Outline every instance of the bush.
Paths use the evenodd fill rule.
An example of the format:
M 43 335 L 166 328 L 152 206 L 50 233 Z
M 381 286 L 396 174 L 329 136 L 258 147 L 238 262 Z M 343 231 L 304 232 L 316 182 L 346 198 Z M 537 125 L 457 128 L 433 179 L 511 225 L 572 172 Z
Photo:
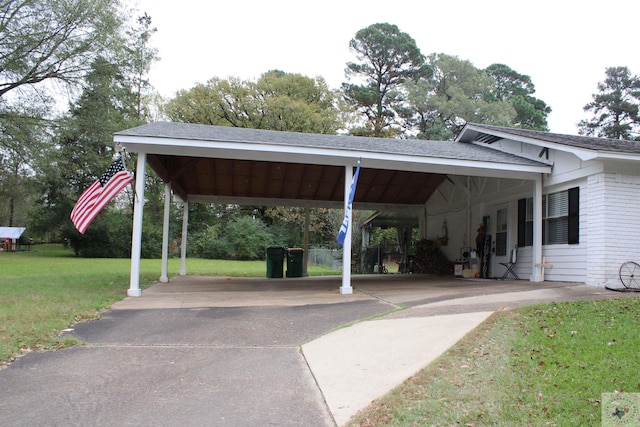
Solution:
M 242 216 L 233 220 L 227 225 L 225 236 L 231 247 L 231 257 L 237 260 L 251 260 L 264 259 L 266 249 L 274 240 L 265 224 L 260 220 L 247 216 Z
M 266 248 L 274 242 L 274 237 L 263 222 L 250 216 L 239 216 L 225 225 L 221 224 L 210 226 L 204 231 L 191 237 L 188 247 L 189 256 L 214 259 L 260 260 L 264 259 Z
M 79 234 L 71 225 L 65 233 L 68 241 L 78 256 L 89 258 L 127 258 L 131 256 L 132 236 L 132 220 L 130 216 L 119 212 L 105 210 L 96 217 L 83 235 Z M 161 257 L 162 244 L 162 227 L 146 222 L 143 225 L 141 248 L 141 258 L 157 259 Z
M 130 257 L 131 251 L 131 238 L 132 222 L 129 216 L 114 212 L 108 211 L 104 211 L 94 219 L 84 235 L 79 234 L 75 229 L 71 234 L 69 238 L 70 243 L 76 254 L 82 257 L 93 258 L 123 258 Z
M 220 238 L 219 233 L 220 225 L 215 225 L 213 226 L 209 226 L 205 231 L 197 233 L 191 238 L 187 246 L 188 255 L 200 258 L 213 259 L 225 259 L 229 258 L 231 249 L 229 243 L 226 239 Z
M 147 259 L 159 259 L 162 255 L 162 226 L 155 225 L 144 221 L 143 226 L 141 248 L 141 257 Z

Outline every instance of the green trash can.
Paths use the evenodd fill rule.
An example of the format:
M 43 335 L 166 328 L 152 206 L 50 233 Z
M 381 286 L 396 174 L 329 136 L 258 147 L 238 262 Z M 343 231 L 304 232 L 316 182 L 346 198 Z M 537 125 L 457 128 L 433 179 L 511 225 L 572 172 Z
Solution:
M 285 253 L 285 247 L 271 246 L 266 248 L 266 266 L 267 270 L 266 272 L 267 278 L 283 278 L 283 268 Z
M 304 253 L 303 249 L 299 248 L 288 248 L 286 252 L 287 256 L 287 266 L 286 277 L 303 277 L 303 257 Z

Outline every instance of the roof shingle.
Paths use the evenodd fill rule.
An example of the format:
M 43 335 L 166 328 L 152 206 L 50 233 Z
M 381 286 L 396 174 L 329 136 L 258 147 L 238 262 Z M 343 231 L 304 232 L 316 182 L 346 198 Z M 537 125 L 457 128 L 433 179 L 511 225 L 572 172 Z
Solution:
M 636 141 L 606 138 L 582 136 L 568 135 L 532 130 L 520 129 L 489 125 L 467 123 L 475 129 L 485 129 L 490 132 L 495 131 L 521 137 L 530 138 L 577 148 L 605 152 L 636 154 L 640 154 L 640 141 Z
M 513 164 L 527 166 L 539 166 L 544 164 L 533 160 L 485 147 L 458 143 L 451 141 L 439 141 L 396 139 L 337 135 L 313 134 L 218 126 L 165 122 L 155 122 L 119 132 L 115 135 L 179 139 L 183 140 L 235 142 L 253 144 L 269 144 L 296 147 L 329 149 L 416 156 L 425 157 Z

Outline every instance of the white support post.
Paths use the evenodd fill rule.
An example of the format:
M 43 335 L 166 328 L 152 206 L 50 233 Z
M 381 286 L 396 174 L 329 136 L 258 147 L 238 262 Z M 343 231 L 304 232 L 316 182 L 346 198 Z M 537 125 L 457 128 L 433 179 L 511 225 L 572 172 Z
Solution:
M 182 276 L 186 275 L 186 257 L 187 235 L 188 226 L 189 210 L 189 202 L 185 200 L 183 207 L 183 221 L 182 225 L 181 248 L 181 259 L 180 270 L 179 274 Z
M 533 240 L 532 273 L 530 281 L 535 282 L 539 282 L 543 281 L 540 265 L 542 262 L 542 203 L 543 196 L 542 181 L 542 175 L 538 175 L 534 182 L 533 207 Z
M 471 240 L 471 234 L 472 226 L 471 222 L 472 220 L 472 216 L 471 211 L 472 213 L 471 181 L 471 177 L 467 175 L 466 186 L 466 230 L 466 237 L 465 246 L 472 247 Z
M 160 282 L 169 282 L 168 273 L 168 251 L 169 229 L 170 205 L 171 191 L 170 184 L 165 184 L 164 207 L 163 228 L 162 251 L 162 256 L 161 275 L 159 279 Z
M 351 253 L 352 231 L 352 215 L 349 215 L 348 220 L 347 232 L 345 238 L 343 246 L 342 284 L 340 290 L 341 294 L 353 294 L 353 289 L 351 285 Z M 346 212 L 348 208 L 349 199 L 351 187 L 351 183 L 353 178 L 353 166 L 345 166 L 344 199 L 344 211 Z
M 140 277 L 141 244 L 142 232 L 142 226 L 144 199 L 144 190 L 146 166 L 146 153 L 138 152 L 135 182 L 134 207 L 131 258 L 130 285 L 128 292 L 128 296 L 140 296 L 141 292 L 139 283 Z

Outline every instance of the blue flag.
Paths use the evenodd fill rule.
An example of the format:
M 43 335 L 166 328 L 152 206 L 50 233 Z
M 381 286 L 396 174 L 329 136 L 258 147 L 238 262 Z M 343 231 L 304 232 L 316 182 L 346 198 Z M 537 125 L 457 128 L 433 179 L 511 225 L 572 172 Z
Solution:
M 358 161 L 357 168 L 352 180 L 348 202 L 343 221 L 338 234 L 336 240 L 341 246 L 344 245 L 346 234 L 348 230 L 349 218 L 350 220 L 352 209 L 352 205 L 355 193 L 358 178 L 360 170 L 360 161 Z

